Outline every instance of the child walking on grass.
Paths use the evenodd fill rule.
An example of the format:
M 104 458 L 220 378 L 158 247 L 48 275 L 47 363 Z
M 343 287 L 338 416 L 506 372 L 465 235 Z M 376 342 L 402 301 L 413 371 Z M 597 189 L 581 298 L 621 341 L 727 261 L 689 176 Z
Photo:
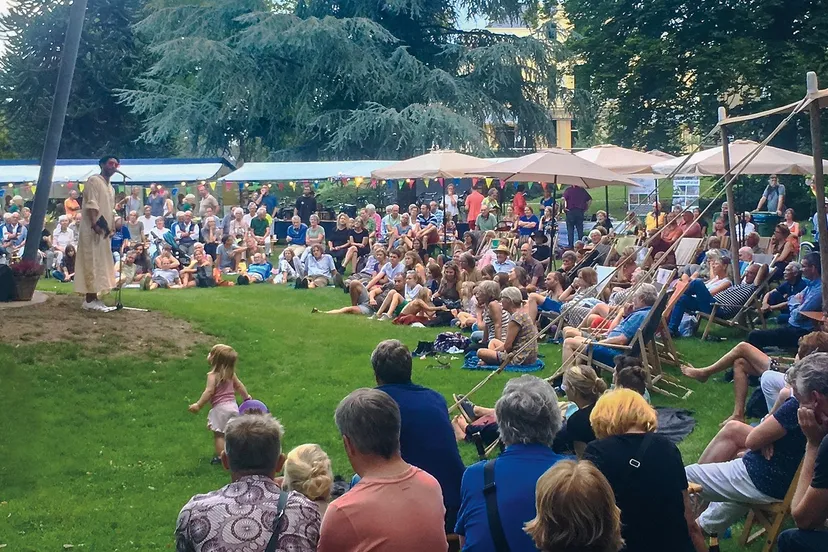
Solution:
M 217 464 L 221 462 L 219 457 L 225 446 L 224 430 L 226 425 L 230 419 L 238 415 L 239 411 L 235 396 L 237 392 L 245 400 L 252 399 L 244 385 L 235 374 L 235 368 L 238 357 L 237 353 L 232 347 L 222 344 L 218 344 L 213 347 L 208 355 L 207 359 L 212 368 L 208 375 L 205 389 L 198 401 L 190 405 L 188 409 L 193 413 L 199 412 L 201 408 L 209 402 L 211 406 L 207 421 L 207 427 L 214 433 L 215 455 L 210 463 Z

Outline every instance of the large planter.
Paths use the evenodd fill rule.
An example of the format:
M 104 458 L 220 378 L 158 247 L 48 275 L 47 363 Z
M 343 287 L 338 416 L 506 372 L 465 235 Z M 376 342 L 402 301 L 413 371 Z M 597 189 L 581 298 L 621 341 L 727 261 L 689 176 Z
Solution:
M 40 276 L 16 276 L 14 277 L 17 301 L 30 301 L 32 298 L 37 284 L 39 280 Z

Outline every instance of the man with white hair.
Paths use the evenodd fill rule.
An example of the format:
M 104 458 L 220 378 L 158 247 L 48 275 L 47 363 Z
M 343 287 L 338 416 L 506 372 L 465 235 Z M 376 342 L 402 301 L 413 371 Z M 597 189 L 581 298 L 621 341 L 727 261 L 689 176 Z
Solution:
M 431 214 L 437 222 L 438 227 L 442 226 L 444 222 L 444 211 L 440 210 L 439 205 L 437 201 L 432 200 L 429 204 Z
M 227 229 L 224 233 L 235 238 L 243 237 L 246 235 L 249 228 L 244 221 L 244 210 L 240 207 L 235 207 L 232 212 L 233 217 L 229 222 Z
M 781 311 L 777 320 L 781 325 L 787 323 L 791 307 L 797 303 L 796 296 L 804 290 L 807 284 L 802 275 L 802 265 L 798 262 L 790 262 L 786 266 L 783 272 L 783 276 L 784 282 L 775 289 L 769 292 L 763 297 L 761 310 L 768 315 L 773 311 Z
M 747 246 L 742 246 L 738 251 L 740 272 L 740 276 L 743 276 L 749 265 L 753 262 L 754 254 L 752 248 Z
M 369 238 L 378 239 L 380 238 L 382 222 L 382 219 L 376 211 L 375 205 L 369 203 L 365 206 L 366 216 L 366 229 L 369 234 Z
M 8 219 L 4 214 L 4 221 L 0 238 L 0 245 L 6 250 L 9 255 L 13 256 L 22 251 L 25 245 L 27 237 L 27 227 L 21 223 L 19 211 L 13 213 L 7 213 Z
M 392 550 L 396 552 L 412 552 L 446 550 L 447 546 L 444 525 L 444 508 L 440 485 L 436 479 L 424 471 L 404 461 L 400 453 L 401 415 L 399 407 L 392 397 L 380 390 L 363 388 L 352 392 L 339 403 L 335 413 L 335 423 L 341 435 L 344 448 L 351 466 L 361 479 L 355 487 L 329 505 L 324 517 L 320 533 L 318 552 L 354 552 L 370 550 Z M 383 523 L 378 520 L 398 520 L 394 522 Z
M 318 508 L 312 501 L 296 491 L 284 492 L 275 479 L 286 461 L 281 447 L 284 431 L 280 423 L 269 414 L 249 412 L 233 418 L 226 424 L 225 447 L 220 456 L 222 465 L 230 472 L 231 483 L 215 491 L 195 496 L 181 509 L 175 529 L 176 550 L 180 552 L 205 552 L 209 550 L 269 550 L 269 542 L 274 539 L 273 550 L 315 550 L 318 544 L 321 519 Z
M 382 219 L 380 229 L 380 241 L 386 244 L 390 237 L 394 235 L 395 230 L 401 221 L 399 205 L 393 204 L 386 207 L 386 216 Z
M 806 447 L 796 491 L 791 506 L 791 512 L 798 529 L 791 529 L 780 534 L 778 541 L 779 552 L 815 552 L 828 550 L 828 533 L 822 530 L 828 516 L 828 436 L 828 362 L 828 353 L 814 353 L 797 363 L 786 375 L 795 396 L 799 402 L 798 421 L 801 429 L 806 438 Z
M 301 218 L 297 215 L 292 216 L 292 224 L 288 228 L 286 232 L 286 243 L 294 252 L 297 257 L 301 257 L 306 248 L 307 225 L 303 223 Z
M 176 225 L 175 234 L 176 242 L 183 253 L 189 256 L 193 255 L 195 243 L 200 234 L 199 228 L 198 224 L 194 223 L 192 219 L 192 211 L 187 211 L 183 213 L 183 221 Z
M 250 227 L 253 234 L 259 247 L 263 248 L 265 254 L 270 256 L 271 250 L 271 225 L 267 218 L 267 212 L 266 207 L 262 206 L 257 208 L 255 218 L 252 219 L 250 223 Z
M 548 383 L 534 376 L 526 375 L 508 381 L 494 408 L 501 440 L 506 448 L 497 458 L 472 465 L 464 473 L 461 488 L 461 504 L 455 531 L 464 541 L 464 549 L 488 551 L 503 550 L 531 550 L 535 548 L 530 538 L 523 530 L 524 524 L 535 517 L 535 487 L 540 476 L 564 457 L 552 451 L 553 441 L 562 424 L 562 418 L 554 391 Z

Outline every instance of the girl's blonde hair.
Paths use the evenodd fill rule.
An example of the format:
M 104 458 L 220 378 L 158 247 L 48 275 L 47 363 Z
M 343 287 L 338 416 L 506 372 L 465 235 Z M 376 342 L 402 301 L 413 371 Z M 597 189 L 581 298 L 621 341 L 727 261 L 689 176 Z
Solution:
M 473 296 L 476 285 L 476 283 L 471 281 L 466 281 L 461 283 L 460 291 L 460 295 L 461 299 L 469 300 Z
M 607 390 L 607 384 L 598 376 L 593 368 L 589 366 L 582 366 L 576 365 L 567 370 L 562 377 L 565 384 L 567 393 L 574 391 L 581 396 L 590 401 L 597 401 L 600 396 Z
M 617 552 L 624 544 L 621 534 L 620 510 L 616 504 L 613 490 L 606 478 L 590 461 L 559 461 L 541 476 L 536 485 L 536 517 L 524 525 L 524 530 L 533 540 L 538 549 L 545 552 L 561 550 L 588 550 L 598 552 Z
M 638 392 L 628 389 L 616 389 L 606 393 L 598 399 L 590 416 L 590 423 L 597 438 L 601 439 L 614 435 L 621 435 L 635 429 L 653 432 L 657 429 L 657 416 L 655 411 Z
M 208 356 L 208 360 L 212 368 L 211 372 L 218 375 L 218 383 L 231 380 L 235 374 L 235 368 L 238 358 L 238 354 L 232 347 L 222 344 L 218 344 L 213 346 Z
M 286 491 L 294 490 L 311 500 L 327 500 L 330 495 L 333 483 L 332 467 L 328 456 L 318 444 L 304 444 L 295 448 L 288 453 L 284 466 L 284 487 Z

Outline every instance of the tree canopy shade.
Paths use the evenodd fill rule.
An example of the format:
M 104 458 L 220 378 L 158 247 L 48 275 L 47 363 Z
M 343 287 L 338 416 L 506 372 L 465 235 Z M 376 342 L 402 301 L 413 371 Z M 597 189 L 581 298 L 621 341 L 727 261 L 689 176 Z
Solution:
M 156 143 L 184 131 L 192 146 L 207 150 L 238 145 L 241 159 L 249 160 L 253 148 L 267 150 L 273 159 L 400 158 L 422 153 L 435 146 L 483 154 L 490 148 L 483 125 L 496 129 L 516 121 L 519 134 L 553 142 L 555 131 L 549 108 L 559 95 L 558 63 L 562 55 L 559 43 L 534 36 L 521 38 L 459 29 L 454 3 L 448 0 L 344 0 L 303 0 L 293 8 L 261 0 L 152 0 L 145 19 L 136 26 L 136 32 L 150 42 L 156 62 L 134 88 L 122 90 L 121 99 L 146 119 L 145 139 Z M 469 0 L 468 7 L 474 12 L 515 17 L 524 6 L 513 0 Z M 510 146 L 504 135 L 495 132 L 495 146 Z
M 132 86 L 134 77 L 140 75 L 148 66 L 145 48 L 134 36 L 131 28 L 146 0 L 89 0 L 87 12 L 59 155 L 65 158 L 92 157 L 114 152 L 122 156 L 153 156 L 161 153 L 169 156 L 170 150 L 165 144 L 153 145 L 139 139 L 142 129 L 141 119 L 118 101 L 114 94 L 115 89 Z M 41 156 L 49 119 L 71 1 L 67 0 L 16 0 L 10 4 L 8 13 L 0 16 L 0 32 L 6 40 L 5 49 L 0 60 L 0 109 L 7 128 L 10 145 L 17 156 L 28 158 Z
M 576 82 L 593 92 L 596 100 L 605 107 L 607 139 L 619 145 L 678 152 L 682 130 L 703 134 L 715 124 L 717 106 L 726 105 L 733 114 L 754 112 L 799 100 L 805 93 L 805 72 L 812 69 L 825 78 L 828 74 L 828 5 L 818 0 L 653 0 L 645 2 L 619 2 L 615 0 L 561 0 L 577 32 L 571 36 L 567 46 L 584 60 L 576 69 Z M 775 118 L 739 126 L 739 137 L 763 137 L 780 119 Z M 793 126 L 775 144 L 792 149 L 802 148 L 795 135 L 808 136 Z

